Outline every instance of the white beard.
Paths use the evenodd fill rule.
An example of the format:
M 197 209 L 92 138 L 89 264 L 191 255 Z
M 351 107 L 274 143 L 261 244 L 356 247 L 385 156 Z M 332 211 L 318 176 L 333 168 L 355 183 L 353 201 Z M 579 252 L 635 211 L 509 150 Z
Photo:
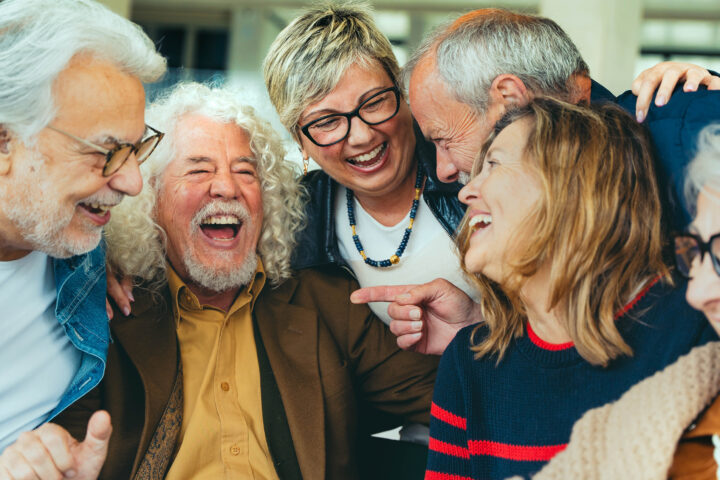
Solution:
M 224 270 L 220 268 L 208 266 L 196 261 L 190 251 L 186 251 L 183 257 L 183 263 L 188 274 L 193 283 L 212 291 L 220 293 L 235 289 L 249 284 L 257 268 L 258 260 L 257 254 L 253 251 L 249 252 L 242 264 L 238 267 L 228 269 Z M 231 265 L 229 257 L 225 265 Z
M 67 230 L 75 214 L 75 210 L 60 202 L 61 194 L 56 191 L 56 185 L 53 179 L 43 176 L 44 166 L 48 159 L 36 150 L 29 152 L 30 156 L 19 163 L 12 183 L 1 191 L 6 204 L 2 206 L 4 215 L 17 227 L 23 238 L 35 250 L 41 251 L 54 258 L 66 258 L 88 252 L 97 246 L 102 236 L 102 227 L 83 223 L 81 235 L 71 235 Z

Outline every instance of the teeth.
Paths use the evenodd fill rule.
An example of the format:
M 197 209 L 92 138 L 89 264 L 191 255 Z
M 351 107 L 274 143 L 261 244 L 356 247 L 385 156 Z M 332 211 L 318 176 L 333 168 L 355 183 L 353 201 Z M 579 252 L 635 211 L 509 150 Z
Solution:
M 236 225 L 240 223 L 239 219 L 233 215 L 216 215 L 205 218 L 202 222 L 202 224 L 219 225 Z
M 87 204 L 84 204 L 94 210 L 98 210 L 99 214 L 103 215 L 109 211 L 114 205 L 103 205 L 96 203 L 91 203 Z
M 483 227 L 488 225 L 492 223 L 492 216 L 487 214 L 479 214 L 472 217 L 469 222 L 469 227 L 474 229 L 477 226 L 479 229 L 481 222 Z
M 366 162 L 372 159 L 376 156 L 385 148 L 386 144 L 384 142 L 375 149 L 369 153 L 346 159 L 352 163 L 359 163 Z

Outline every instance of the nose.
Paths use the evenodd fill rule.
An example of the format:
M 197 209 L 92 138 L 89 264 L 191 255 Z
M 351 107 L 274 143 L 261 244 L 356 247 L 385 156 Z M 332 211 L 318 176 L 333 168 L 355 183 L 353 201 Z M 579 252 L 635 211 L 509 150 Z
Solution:
M 448 153 L 442 148 L 438 147 L 436 151 L 436 172 L 439 180 L 445 183 L 450 183 L 458 180 L 459 175 L 459 171 L 449 157 Z
M 219 169 L 214 175 L 211 181 L 210 190 L 210 196 L 214 198 L 231 199 L 237 198 L 237 191 L 236 184 L 233 178 L 232 172 L 228 169 Z
M 353 146 L 366 144 L 370 142 L 373 136 L 373 132 L 372 127 L 364 122 L 357 116 L 355 116 L 350 121 L 350 131 L 347 139 L 348 143 Z
M 458 194 L 459 200 L 466 205 L 470 205 L 471 203 L 479 198 L 479 187 L 481 183 L 480 176 L 478 175 L 462 188 Z
M 712 305 L 720 305 L 720 277 L 715 271 L 710 256 L 705 254 L 702 263 L 694 265 L 690 272 L 692 278 L 689 282 L 686 294 L 686 299 L 690 305 L 699 310 L 704 311 Z
M 108 185 L 114 190 L 130 196 L 138 195 L 142 189 L 143 182 L 138 163 L 135 154 L 131 154 L 119 169 L 111 175 Z

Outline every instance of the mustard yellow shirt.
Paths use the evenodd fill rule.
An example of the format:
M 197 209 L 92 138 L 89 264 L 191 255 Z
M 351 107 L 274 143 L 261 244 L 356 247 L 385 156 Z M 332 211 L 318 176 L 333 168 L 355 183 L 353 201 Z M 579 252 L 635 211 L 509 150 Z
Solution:
M 241 290 L 228 312 L 206 305 L 201 305 L 196 297 L 172 269 L 168 267 L 168 281 L 171 292 L 182 361 L 184 389 L 183 421 L 175 458 L 167 475 L 167 480 L 206 479 L 277 479 L 264 432 L 261 398 L 259 368 L 251 314 L 254 303 L 265 283 L 265 274 L 260 261 L 255 274 L 249 285 Z

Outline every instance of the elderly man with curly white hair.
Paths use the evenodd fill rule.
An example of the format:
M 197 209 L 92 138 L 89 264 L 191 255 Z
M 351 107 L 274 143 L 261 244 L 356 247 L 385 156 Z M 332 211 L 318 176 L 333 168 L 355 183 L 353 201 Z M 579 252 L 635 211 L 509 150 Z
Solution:
M 21 478 L 32 474 L 25 453 L 39 446 L 45 430 L 28 433 L 57 415 L 96 386 L 103 376 L 110 337 L 105 302 L 105 254 L 99 243 L 111 209 L 126 196 L 137 195 L 143 182 L 137 165 L 150 154 L 162 135 L 146 127 L 144 120 L 145 97 L 142 82 L 153 82 L 165 72 L 165 61 L 139 27 L 90 0 L 2 0 L 0 4 L 0 310 L 0 478 Z M 99 414 L 91 424 L 89 442 L 101 449 L 110 433 L 108 415 Z
M 272 128 L 228 91 L 192 84 L 182 85 L 148 109 L 148 120 L 168 136 L 141 169 L 146 185 L 142 193 L 118 206 L 108 227 L 109 258 L 120 274 L 138 279 L 132 315 L 116 313 L 110 325 L 115 342 L 109 349 L 107 374 L 99 387 L 56 419 L 73 436 L 82 435 L 89 416 L 100 407 L 110 412 L 114 428 L 101 478 L 284 478 L 358 478 L 360 411 L 368 406 L 417 422 L 427 422 L 437 360 L 397 348 L 393 334 L 363 305 L 350 305 L 348 296 L 357 284 L 341 269 L 290 271 L 290 257 L 295 245 L 295 234 L 304 223 L 305 197 L 292 164 L 284 160 L 284 149 Z M 54 452 L 47 451 L 38 456 L 54 462 Z M 57 435 L 68 433 L 57 425 Z

